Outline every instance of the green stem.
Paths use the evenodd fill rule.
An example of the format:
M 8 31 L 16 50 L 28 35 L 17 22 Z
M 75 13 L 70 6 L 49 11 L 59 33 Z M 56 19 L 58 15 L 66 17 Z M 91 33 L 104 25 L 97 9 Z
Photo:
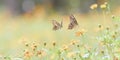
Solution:
M 103 9 L 103 25 L 105 25 L 106 16 L 105 15 L 105 11 Z

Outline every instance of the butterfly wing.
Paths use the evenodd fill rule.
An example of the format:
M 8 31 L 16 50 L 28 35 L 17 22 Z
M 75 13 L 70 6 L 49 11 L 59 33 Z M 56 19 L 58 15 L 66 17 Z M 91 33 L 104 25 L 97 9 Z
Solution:
M 74 25 L 70 23 L 68 27 L 68 29 L 73 29 Z
M 78 25 L 76 18 L 72 15 L 70 15 L 70 22 L 75 25 Z
M 61 24 L 56 21 L 57 20 L 52 20 L 53 28 L 53 30 L 57 30 L 61 28 L 63 26 L 61 25 L 62 23 L 61 21 Z
M 72 29 L 76 26 L 78 25 L 76 18 L 72 15 L 70 15 L 69 19 L 70 17 L 70 23 L 68 27 L 68 29 Z

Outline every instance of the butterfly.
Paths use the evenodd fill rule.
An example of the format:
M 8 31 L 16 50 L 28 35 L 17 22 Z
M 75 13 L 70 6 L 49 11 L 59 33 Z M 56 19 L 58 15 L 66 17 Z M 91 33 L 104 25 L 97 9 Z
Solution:
M 63 27 L 62 24 L 64 22 L 60 21 L 62 22 L 60 23 L 55 20 L 52 20 L 53 28 L 53 30 L 58 30 L 62 28 Z
M 70 20 L 70 25 L 69 23 L 68 29 L 72 29 L 78 25 L 76 18 L 72 15 L 69 16 Z

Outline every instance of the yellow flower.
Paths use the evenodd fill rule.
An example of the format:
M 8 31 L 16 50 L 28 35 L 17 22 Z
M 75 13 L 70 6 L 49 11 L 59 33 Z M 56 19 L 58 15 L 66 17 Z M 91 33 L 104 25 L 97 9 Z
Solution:
M 25 43 L 25 46 L 28 47 L 30 45 L 27 43 Z
M 105 28 L 101 25 L 97 25 L 99 26 L 96 28 L 95 27 L 95 32 L 98 32 L 103 30 Z
M 44 46 L 48 45 L 46 44 L 48 43 L 44 42 Z
M 32 46 L 31 47 L 34 52 L 37 48 L 37 45 L 34 45 Z
M 64 45 L 62 49 L 60 50 L 64 51 L 68 50 L 68 45 Z
M 37 56 L 42 54 L 42 51 L 37 51 Z
M 72 40 L 71 43 L 71 45 L 74 45 L 78 43 L 80 41 L 76 40 Z
M 25 50 L 24 55 L 25 58 L 29 58 L 33 55 L 32 52 L 31 52 L 27 50 Z
M 31 48 L 34 52 L 37 48 L 38 46 L 38 43 L 37 42 L 33 42 L 31 46 Z
M 54 46 L 56 46 L 56 42 L 54 40 L 52 44 Z
M 41 57 L 45 57 L 47 55 L 46 51 L 42 50 L 38 50 L 40 51 L 37 51 L 37 56 L 41 58 Z
M 100 5 L 101 10 L 102 9 L 105 9 L 107 7 L 106 4 L 104 4 Z
M 85 29 L 81 29 L 81 30 L 76 32 L 75 35 L 78 37 L 82 35 L 86 32 Z
M 96 4 L 92 4 L 90 7 L 92 10 L 97 8 L 99 6 Z

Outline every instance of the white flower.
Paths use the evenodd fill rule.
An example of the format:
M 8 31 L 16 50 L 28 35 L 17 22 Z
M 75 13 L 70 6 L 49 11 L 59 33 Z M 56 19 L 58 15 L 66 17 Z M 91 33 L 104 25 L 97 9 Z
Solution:
M 95 56 L 97 56 L 99 53 L 100 52 L 95 52 Z
M 90 55 L 90 53 L 86 53 L 83 57 L 84 58 L 88 58 Z
M 101 58 L 103 59 L 110 59 L 110 56 L 108 55 L 106 55 Z

